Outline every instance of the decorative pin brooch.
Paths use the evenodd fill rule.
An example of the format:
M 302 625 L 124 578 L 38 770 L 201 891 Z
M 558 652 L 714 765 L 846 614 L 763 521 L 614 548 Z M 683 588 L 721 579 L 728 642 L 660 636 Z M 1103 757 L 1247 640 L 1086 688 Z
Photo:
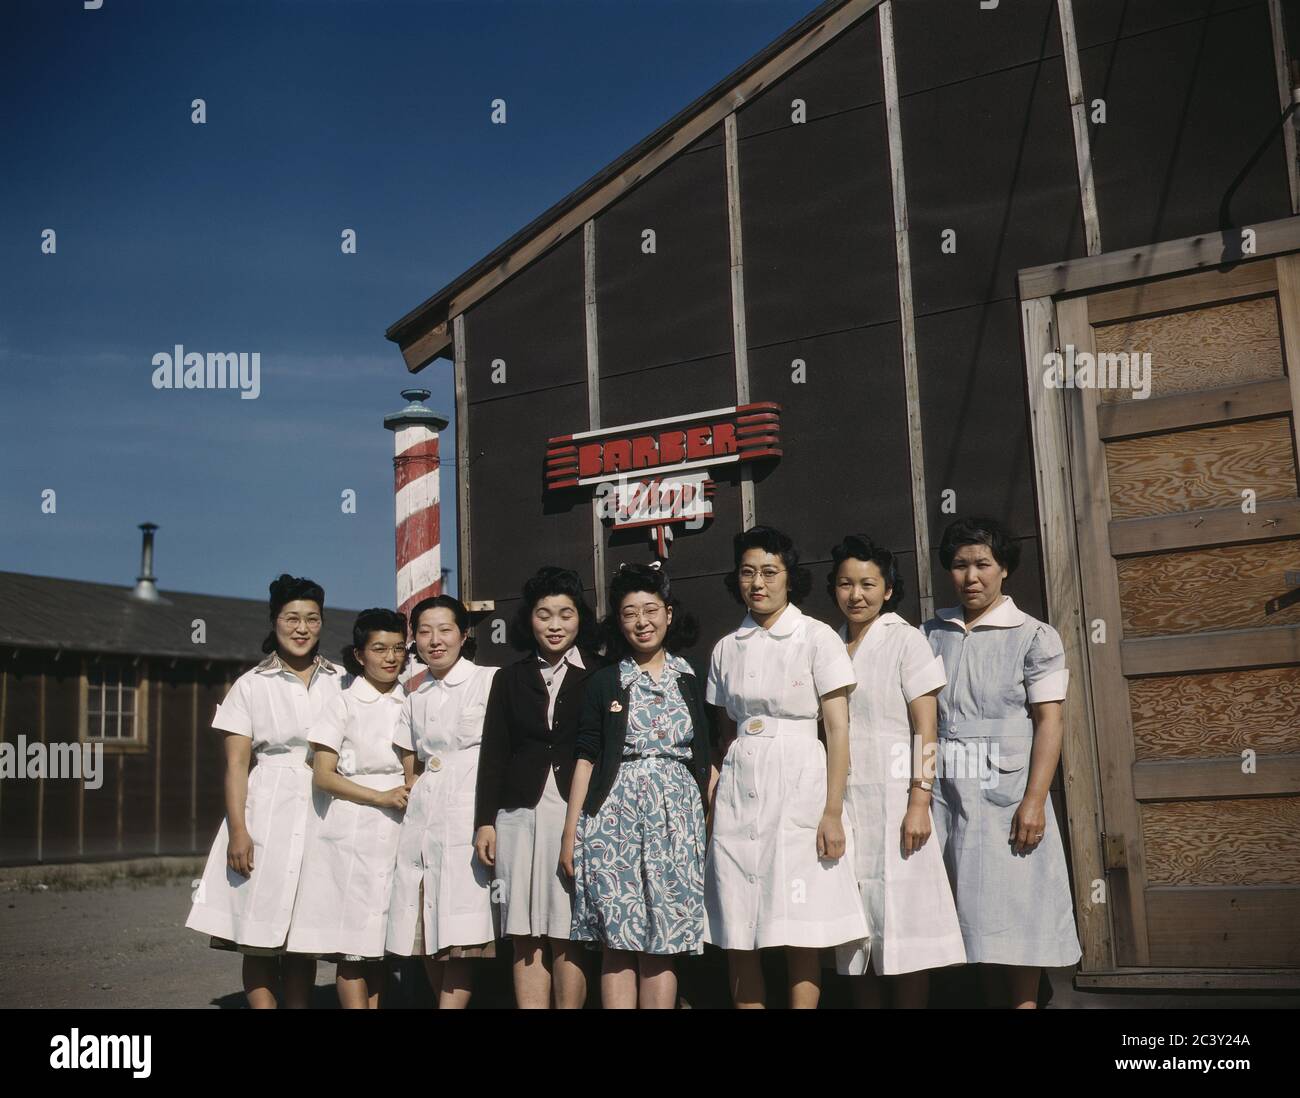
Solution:
M 616 698 L 611 704 L 608 711 L 615 713 L 621 712 L 623 708 L 620 702 Z

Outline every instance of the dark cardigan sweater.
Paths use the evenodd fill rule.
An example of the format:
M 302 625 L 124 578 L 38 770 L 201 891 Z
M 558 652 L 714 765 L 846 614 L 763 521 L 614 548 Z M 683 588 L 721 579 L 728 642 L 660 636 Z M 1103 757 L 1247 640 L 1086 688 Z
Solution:
M 548 768 L 554 772 L 560 794 L 568 801 L 574 768 L 574 747 L 584 683 L 604 663 L 600 656 L 579 649 L 584 668 L 567 667 L 556 700 L 553 728 L 548 728 L 546 716 L 549 699 L 536 653 L 531 653 L 514 664 L 502 668 L 493 678 L 485 711 L 476 787 L 475 828 L 495 824 L 497 811 L 536 806 L 545 787 Z
M 619 687 L 619 665 L 614 663 L 594 673 L 587 679 L 576 739 L 576 757 L 593 762 L 593 772 L 583 810 L 588 816 L 597 813 L 610 792 L 622 762 L 629 709 L 630 687 Z M 714 738 L 713 713 L 705 704 L 703 687 L 693 674 L 681 674 L 678 681 L 683 698 L 690 712 L 694 733 L 688 766 L 700 787 L 702 800 L 707 804 L 708 783 Z

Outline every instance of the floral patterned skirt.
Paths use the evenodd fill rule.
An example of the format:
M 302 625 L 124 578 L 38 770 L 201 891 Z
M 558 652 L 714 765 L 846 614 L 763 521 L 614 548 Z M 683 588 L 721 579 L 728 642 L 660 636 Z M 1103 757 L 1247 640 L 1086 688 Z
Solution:
M 612 949 L 654 954 L 702 953 L 704 933 L 703 875 L 706 844 L 704 811 L 698 786 L 684 762 L 666 757 L 624 759 L 607 798 L 595 816 L 580 816 L 574 854 L 573 940 L 596 942 Z

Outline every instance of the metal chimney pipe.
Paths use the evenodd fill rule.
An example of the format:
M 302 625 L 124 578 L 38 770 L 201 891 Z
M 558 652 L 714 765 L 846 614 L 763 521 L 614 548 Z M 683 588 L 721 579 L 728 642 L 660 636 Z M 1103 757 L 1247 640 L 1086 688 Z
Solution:
M 141 573 L 137 578 L 137 583 L 132 593 L 135 598 L 152 602 L 161 601 L 153 573 L 153 555 L 154 533 L 158 528 L 156 524 L 145 522 L 138 527 L 143 533 L 141 564 Z

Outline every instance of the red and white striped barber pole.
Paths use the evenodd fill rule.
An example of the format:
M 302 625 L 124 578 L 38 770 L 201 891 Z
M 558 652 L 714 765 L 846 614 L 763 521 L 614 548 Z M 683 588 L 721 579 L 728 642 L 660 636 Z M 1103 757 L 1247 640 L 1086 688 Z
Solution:
M 401 411 L 384 416 L 384 426 L 394 432 L 395 450 L 394 465 L 396 540 L 396 608 L 406 616 L 421 599 L 441 593 L 439 457 L 438 432 L 448 425 L 448 419 L 425 407 L 422 402 L 430 396 L 430 390 L 402 389 L 401 396 L 409 402 Z M 409 687 L 417 686 L 424 676 L 422 665 L 412 657 L 401 679 Z

